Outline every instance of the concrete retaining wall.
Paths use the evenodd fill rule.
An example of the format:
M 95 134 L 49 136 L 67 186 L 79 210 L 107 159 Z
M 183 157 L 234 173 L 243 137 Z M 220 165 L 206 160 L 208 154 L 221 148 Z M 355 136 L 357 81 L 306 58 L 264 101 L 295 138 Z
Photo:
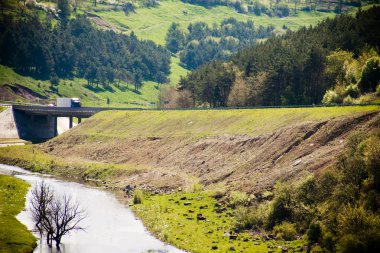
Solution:
M 0 113 L 0 138 L 20 138 L 17 128 L 13 112 L 11 108 L 5 110 Z

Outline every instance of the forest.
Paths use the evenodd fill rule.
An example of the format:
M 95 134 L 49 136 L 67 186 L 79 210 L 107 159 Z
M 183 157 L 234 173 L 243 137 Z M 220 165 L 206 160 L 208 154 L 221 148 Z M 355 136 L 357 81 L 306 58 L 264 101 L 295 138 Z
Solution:
M 188 94 L 187 105 L 202 105 L 214 107 L 232 106 L 285 105 L 320 104 L 326 92 L 332 92 L 331 99 L 326 95 L 325 101 L 340 102 L 346 96 L 355 97 L 364 92 L 373 92 L 378 89 L 380 64 L 379 57 L 380 36 L 378 30 L 380 23 L 380 7 L 374 7 L 366 11 L 359 10 L 356 16 L 348 15 L 341 15 L 333 19 L 327 19 L 315 27 L 305 27 L 295 32 L 289 30 L 285 35 L 271 38 L 265 42 L 241 50 L 228 61 L 215 61 L 205 64 L 180 80 L 180 89 L 184 94 Z M 341 60 L 340 54 L 347 54 L 351 57 L 349 61 Z M 336 99 L 336 86 L 341 97 Z M 357 64 L 348 64 L 354 60 Z
M 186 31 L 183 31 L 177 23 L 172 23 L 167 33 L 166 40 L 166 45 L 167 49 L 174 53 L 179 52 L 181 62 L 186 65 L 188 69 L 194 69 L 207 62 L 214 60 L 227 60 L 232 54 L 237 52 L 238 50 L 251 45 L 255 43 L 257 39 L 263 39 L 273 36 L 274 26 L 270 25 L 266 27 L 260 26 L 256 28 L 251 20 L 244 22 L 239 21 L 234 18 L 229 18 L 222 21 L 220 25 L 214 24 L 213 27 L 209 27 L 206 23 L 202 22 L 191 23 L 188 27 Z
M 166 82 L 170 73 L 170 52 L 151 41 L 140 41 L 132 32 L 130 35 L 120 34 L 113 31 L 106 31 L 98 29 L 83 15 L 79 15 L 74 19 L 67 20 L 63 19 L 53 27 L 51 20 L 42 21 L 36 15 L 29 15 L 19 19 L 5 16 L 0 21 L 0 64 L 11 67 L 20 74 L 43 79 L 50 79 L 54 84 L 61 78 L 81 77 L 87 80 L 89 85 L 102 85 L 106 87 L 111 83 L 123 81 L 135 84 L 135 89 L 138 89 L 144 80 L 151 80 L 160 83 Z

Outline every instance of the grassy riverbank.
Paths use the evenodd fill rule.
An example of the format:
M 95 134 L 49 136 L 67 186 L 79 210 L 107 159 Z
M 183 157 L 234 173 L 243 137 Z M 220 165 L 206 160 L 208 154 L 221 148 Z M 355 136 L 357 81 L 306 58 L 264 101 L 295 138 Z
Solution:
M 4 253 L 17 252 L 23 253 L 32 252 L 36 245 L 36 238 L 27 230 L 26 226 L 20 223 L 15 216 L 25 207 L 25 194 L 27 193 L 29 185 L 25 182 L 19 179 L 10 176 L 0 175 L 0 247 L 0 252 Z
M 226 206 L 225 201 L 219 201 L 214 197 L 215 193 L 199 189 L 188 192 L 179 192 L 167 195 L 154 195 L 145 197 L 141 204 L 134 205 L 132 208 L 136 214 L 144 223 L 158 238 L 178 247 L 193 252 L 201 253 L 214 252 L 269 252 L 281 252 L 283 248 L 303 252 L 306 242 L 304 238 L 300 237 L 297 240 L 287 241 L 280 239 L 263 239 L 268 237 L 265 231 L 257 231 L 253 234 L 250 230 L 239 233 L 235 233 L 236 217 L 236 209 Z M 245 194 L 236 194 L 238 197 Z

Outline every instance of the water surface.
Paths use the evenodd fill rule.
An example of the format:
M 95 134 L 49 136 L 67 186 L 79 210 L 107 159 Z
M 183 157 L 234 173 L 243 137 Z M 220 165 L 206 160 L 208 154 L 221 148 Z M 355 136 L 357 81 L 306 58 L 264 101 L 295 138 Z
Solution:
M 146 230 L 141 221 L 137 219 L 125 203 L 113 193 L 82 185 L 82 184 L 60 180 L 49 176 L 30 172 L 17 167 L 0 164 L 0 173 L 10 173 L 15 174 L 15 176 L 28 182 L 33 186 L 43 180 L 52 187 L 55 193 L 60 194 L 66 193 L 79 201 L 81 207 L 87 211 L 87 217 L 81 224 L 87 229 L 84 231 L 75 231 L 63 237 L 62 242 L 61 250 L 57 251 L 54 247 L 50 248 L 45 244 L 45 240 L 39 241 L 39 245 L 34 252 L 86 253 L 94 253 L 129 252 L 133 253 L 150 252 L 161 252 L 176 253 L 185 252 L 163 242 L 155 238 Z M 30 204 L 29 200 L 31 196 L 30 190 L 27 195 L 26 209 L 16 217 L 31 230 L 34 229 L 34 224 L 29 210 Z

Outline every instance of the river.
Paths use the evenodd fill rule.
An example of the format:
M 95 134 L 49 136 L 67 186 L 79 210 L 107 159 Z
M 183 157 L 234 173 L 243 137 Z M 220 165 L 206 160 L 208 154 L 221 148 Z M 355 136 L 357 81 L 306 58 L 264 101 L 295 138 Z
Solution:
M 98 253 L 126 252 L 130 253 L 153 252 L 160 252 L 177 253 L 184 252 L 155 238 L 146 230 L 141 221 L 137 219 L 129 208 L 124 202 L 122 196 L 118 196 L 114 193 L 83 185 L 79 183 L 65 181 L 54 178 L 50 176 L 33 173 L 15 166 L 0 165 L 0 173 L 15 174 L 15 176 L 28 182 L 33 186 L 43 180 L 52 187 L 55 193 L 60 194 L 66 193 L 74 197 L 80 204 L 81 208 L 85 209 L 87 213 L 86 219 L 81 224 L 87 229 L 84 231 L 75 231 L 63 237 L 60 251 L 47 247 L 44 240 L 39 240 L 39 244 L 34 252 L 43 253 L 51 252 L 70 253 Z M 27 195 L 26 208 L 16 217 L 31 230 L 35 227 L 29 210 L 31 193 L 30 190 Z M 37 238 L 40 236 L 36 233 Z

